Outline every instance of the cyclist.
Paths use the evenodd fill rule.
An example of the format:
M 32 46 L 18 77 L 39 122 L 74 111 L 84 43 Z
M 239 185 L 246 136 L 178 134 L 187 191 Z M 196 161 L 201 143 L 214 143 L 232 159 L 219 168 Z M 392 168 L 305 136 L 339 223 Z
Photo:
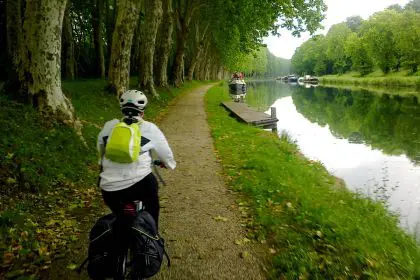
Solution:
M 140 91 L 136 90 L 128 90 L 121 95 L 120 100 L 120 105 L 122 112 L 124 121 L 131 123 L 138 123 L 141 133 L 140 154 L 137 160 L 131 163 L 120 163 L 111 161 L 104 156 L 106 144 L 108 138 L 114 127 L 121 120 L 115 119 L 107 122 L 99 134 L 97 146 L 99 152 L 101 168 L 99 183 L 104 201 L 109 208 L 115 213 L 119 211 L 122 204 L 137 200 L 141 200 L 145 208 L 153 217 L 158 228 L 159 210 L 158 183 L 152 172 L 152 162 L 151 151 L 155 152 L 159 159 L 162 163 L 161 167 L 173 169 L 177 166 L 172 152 L 164 135 L 156 125 L 143 119 L 144 115 L 144 111 L 148 102 L 146 95 Z

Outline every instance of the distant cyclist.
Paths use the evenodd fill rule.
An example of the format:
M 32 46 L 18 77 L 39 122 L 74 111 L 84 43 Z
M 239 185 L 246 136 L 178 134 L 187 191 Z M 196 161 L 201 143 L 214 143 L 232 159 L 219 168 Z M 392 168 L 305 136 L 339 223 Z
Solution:
M 156 125 L 143 119 L 144 115 L 144 111 L 148 102 L 147 98 L 141 91 L 135 90 L 128 90 L 120 96 L 120 105 L 123 116 L 123 120 L 114 119 L 107 122 L 99 134 L 97 146 L 100 158 L 101 169 L 99 185 L 102 191 L 104 201 L 107 205 L 114 213 L 118 212 L 122 204 L 136 200 L 141 200 L 146 210 L 152 215 L 156 222 L 156 226 L 158 226 L 159 213 L 158 182 L 152 172 L 152 161 L 151 152 L 154 152 L 162 163 L 162 167 L 173 169 L 177 166 L 172 152 L 164 135 Z

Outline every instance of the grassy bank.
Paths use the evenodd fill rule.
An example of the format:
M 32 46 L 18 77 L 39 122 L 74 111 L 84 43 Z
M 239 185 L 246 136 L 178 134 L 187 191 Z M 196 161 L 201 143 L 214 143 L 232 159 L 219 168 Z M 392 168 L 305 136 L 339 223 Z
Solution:
M 83 125 L 83 135 L 89 147 L 84 146 L 74 131 L 70 127 L 49 124 L 47 120 L 42 120 L 36 111 L 29 106 L 14 102 L 4 95 L 0 95 L 0 168 L 0 279 L 17 277 L 23 275 L 33 275 L 34 278 L 58 259 L 65 258 L 74 244 L 81 238 L 85 238 L 92 223 L 102 212 L 104 208 L 96 184 L 98 172 L 96 148 L 96 136 L 106 120 L 121 116 L 116 97 L 104 91 L 106 80 L 84 80 L 63 83 L 63 89 L 70 98 Z M 181 89 L 159 90 L 160 100 L 151 99 L 145 116 L 146 120 L 157 121 L 165 113 L 168 106 L 174 98 L 202 84 L 198 82 L 186 83 Z M 70 265 L 69 269 L 74 269 L 74 265 Z
M 384 95 L 395 95 L 407 97 L 410 96 L 415 96 L 420 97 L 420 91 L 415 88 L 407 87 L 388 87 L 370 86 L 364 85 L 342 84 L 330 84 L 326 83 L 321 85 L 324 86 L 322 87 L 329 88 L 342 89 L 354 91 L 368 91 L 379 96 Z
M 295 145 L 287 141 L 287 137 L 280 139 L 274 134 L 237 122 L 219 105 L 222 100 L 228 99 L 227 85 L 213 87 L 206 96 L 208 116 L 218 155 L 221 160 L 228 183 L 235 190 L 244 195 L 239 204 L 240 211 L 248 211 L 253 218 L 247 226 L 250 230 L 250 236 L 261 242 L 267 242 L 272 247 L 273 261 L 272 277 L 276 279 L 420 279 L 420 251 L 413 238 L 404 233 L 397 225 L 397 218 L 390 215 L 381 204 L 360 197 L 342 188 L 337 187 L 337 179 L 330 175 L 321 164 L 303 158 Z
M 410 88 L 414 91 L 420 91 L 420 75 L 409 75 L 405 72 L 401 72 L 386 74 L 386 75 L 379 71 L 377 71 L 362 77 L 359 73 L 352 72 L 341 75 L 327 75 L 320 77 L 321 84 L 326 85 L 350 85 L 363 87 L 384 88 Z

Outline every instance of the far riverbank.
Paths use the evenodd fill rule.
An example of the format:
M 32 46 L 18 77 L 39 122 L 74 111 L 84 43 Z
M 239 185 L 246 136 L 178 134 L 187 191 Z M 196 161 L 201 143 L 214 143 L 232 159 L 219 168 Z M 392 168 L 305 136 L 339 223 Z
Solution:
M 360 77 L 351 73 L 340 75 L 327 75 L 320 77 L 320 82 L 322 85 L 347 86 L 354 86 L 362 88 L 376 91 L 385 92 L 385 89 L 393 88 L 397 88 L 401 89 L 408 94 L 420 95 L 420 76 L 416 75 L 409 76 L 405 76 L 393 74 L 384 75 L 380 76 L 376 75 L 371 75 L 363 77 Z

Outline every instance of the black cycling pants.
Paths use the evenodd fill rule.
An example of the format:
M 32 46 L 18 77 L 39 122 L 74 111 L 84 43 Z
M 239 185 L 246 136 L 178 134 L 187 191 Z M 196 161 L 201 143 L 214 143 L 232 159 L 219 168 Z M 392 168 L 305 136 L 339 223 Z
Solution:
M 121 211 L 121 204 L 137 200 L 141 200 L 146 211 L 149 212 L 154 219 L 156 223 L 156 227 L 158 228 L 159 211 L 160 209 L 158 193 L 158 183 L 155 176 L 151 173 L 143 179 L 132 186 L 128 188 L 122 190 L 116 191 L 103 191 L 102 189 L 102 194 L 104 201 L 109 208 L 115 213 Z

